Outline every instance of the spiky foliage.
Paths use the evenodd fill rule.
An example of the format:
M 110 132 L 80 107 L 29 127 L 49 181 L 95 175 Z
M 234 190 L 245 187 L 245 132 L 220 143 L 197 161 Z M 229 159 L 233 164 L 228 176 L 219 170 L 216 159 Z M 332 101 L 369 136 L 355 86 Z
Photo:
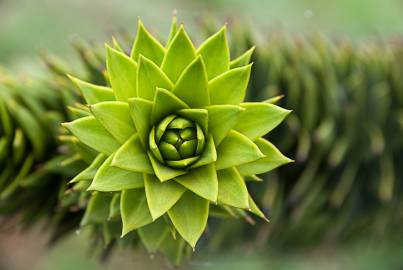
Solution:
M 66 187 L 67 180 L 84 167 L 78 163 L 73 163 L 62 165 L 61 163 L 68 150 L 60 146 L 56 139 L 60 123 L 68 119 L 65 108 L 68 97 L 48 88 L 44 82 L 28 80 L 17 80 L 3 70 L 0 74 L 0 217 L 8 223 L 10 216 L 16 216 L 19 223 L 27 227 L 39 221 L 46 221 L 55 225 L 52 240 L 55 240 L 70 230 L 75 230 L 81 215 L 71 214 L 66 207 L 60 207 L 59 202 Z
M 260 217 L 266 219 L 250 196 L 244 179 L 268 171 L 289 161 L 268 141 L 261 137 L 278 125 L 289 112 L 268 102 L 256 103 L 243 103 L 251 69 L 248 52 L 234 60 L 230 60 L 225 27 L 209 38 L 196 50 L 183 26 L 177 28 L 175 19 L 170 36 L 164 47 L 139 23 L 137 34 L 130 56 L 126 55 L 115 42 L 114 49 L 106 45 L 106 75 L 112 87 L 99 86 L 71 77 L 82 93 L 89 107 L 88 111 L 82 110 L 83 117 L 63 125 L 81 142 L 99 153 L 91 165 L 74 178 L 71 182 L 87 183 L 91 196 L 82 225 L 94 222 L 110 225 L 114 219 L 122 223 L 122 236 L 137 230 L 142 241 L 157 247 L 170 230 L 176 232 L 193 248 L 205 229 L 210 211 L 239 212 L 250 211 Z
M 403 149 L 402 130 L 403 86 L 400 79 L 403 73 L 401 41 L 371 41 L 355 44 L 348 40 L 330 40 L 320 35 L 302 36 L 288 35 L 284 33 L 272 33 L 257 49 L 254 55 L 254 75 L 252 79 L 249 100 L 258 100 L 280 95 L 285 95 L 277 103 L 293 110 L 293 114 L 286 120 L 286 124 L 268 136 L 287 155 L 295 159 L 297 163 L 285 170 L 280 169 L 267 176 L 268 189 L 255 191 L 255 195 L 260 198 L 264 209 L 271 212 L 271 226 L 258 228 L 258 243 L 277 244 L 299 243 L 305 245 L 326 239 L 343 241 L 355 236 L 379 236 L 400 231 L 403 204 L 402 187 L 402 157 Z M 234 37 L 247 44 L 256 43 L 248 31 Z M 227 239 L 247 228 L 241 226 L 225 230 L 228 236 L 220 235 L 221 239 Z M 255 241 L 249 229 L 242 239 L 246 241 Z

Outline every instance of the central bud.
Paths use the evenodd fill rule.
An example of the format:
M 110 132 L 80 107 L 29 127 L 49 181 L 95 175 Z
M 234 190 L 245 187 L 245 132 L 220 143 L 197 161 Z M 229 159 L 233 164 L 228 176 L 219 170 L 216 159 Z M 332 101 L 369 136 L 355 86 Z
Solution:
M 184 117 L 177 115 L 169 115 L 152 128 L 149 138 L 150 149 L 154 156 L 161 162 L 165 164 L 169 167 L 180 169 L 184 169 L 190 166 L 198 160 L 204 148 L 205 138 L 203 131 L 197 123 Z

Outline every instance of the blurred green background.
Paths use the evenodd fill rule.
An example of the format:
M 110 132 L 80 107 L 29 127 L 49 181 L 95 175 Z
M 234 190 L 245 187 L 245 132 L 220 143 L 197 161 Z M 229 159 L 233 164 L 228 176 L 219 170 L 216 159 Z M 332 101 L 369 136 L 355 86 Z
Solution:
M 81 1 L 77 0 L 0 0 L 0 64 L 16 70 L 28 73 L 38 72 L 32 68 L 39 63 L 38 51 L 45 49 L 67 60 L 73 53 L 68 40 L 77 35 L 89 40 L 100 41 L 109 40 L 111 33 L 122 28 L 134 32 L 136 25 L 136 21 L 139 16 L 154 30 L 162 34 L 167 33 L 173 10 L 177 10 L 180 19 L 191 26 L 196 24 L 206 13 L 224 22 L 235 18 L 255 27 L 257 32 L 275 29 L 283 29 L 289 32 L 321 32 L 329 35 L 346 36 L 354 40 L 361 40 L 377 37 L 390 37 L 403 34 L 403 0 L 341 0 L 337 1 L 293 0 L 276 1 L 272 0 L 211 0 L 197 1 L 183 0 L 161 1 L 121 0 L 112 1 L 104 0 Z M 365 240 L 343 249 L 325 247 L 296 254 L 292 253 L 277 253 L 273 251 L 268 254 L 262 254 L 255 250 L 245 254 L 198 254 L 189 267 L 194 269 L 400 269 L 399 256 L 403 251 L 398 238 L 387 245 L 378 245 Z M 140 252 L 136 254 L 122 253 L 115 254 L 110 261 L 103 265 L 96 261 L 88 259 L 86 236 L 85 232 L 73 236 L 49 251 L 46 250 L 46 241 L 40 228 L 29 233 L 12 233 L 5 231 L 0 232 L 0 265 L 4 264 L 7 270 L 93 269 L 165 269 L 166 265 L 159 256 L 150 262 L 148 254 Z

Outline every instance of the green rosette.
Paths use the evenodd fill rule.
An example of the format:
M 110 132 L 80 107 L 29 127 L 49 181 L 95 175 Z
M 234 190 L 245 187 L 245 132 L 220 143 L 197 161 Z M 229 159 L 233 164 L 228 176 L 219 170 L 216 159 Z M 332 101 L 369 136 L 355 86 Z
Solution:
M 81 92 L 88 107 L 77 120 L 63 124 L 81 143 L 98 153 L 91 165 L 73 179 L 73 183 L 86 183 L 88 192 L 91 196 L 82 222 L 82 226 L 97 222 L 109 224 L 114 220 L 119 224 L 120 235 L 124 238 L 136 231 L 149 251 L 156 251 L 167 238 L 175 244 L 185 240 L 193 249 L 205 230 L 209 216 L 219 213 L 225 213 L 249 211 L 266 220 L 265 216 L 252 199 L 245 181 L 291 161 L 280 153 L 270 142 L 262 137 L 280 124 L 290 112 L 268 102 L 243 102 L 252 66 L 249 62 L 251 50 L 231 61 L 225 27 L 207 39 L 196 49 L 182 24 L 178 27 L 174 18 L 167 43 L 163 45 L 149 33 L 139 20 L 137 34 L 130 55 L 126 54 L 115 40 L 113 47 L 106 45 L 106 77 L 109 82 L 108 86 L 95 85 L 70 76 Z

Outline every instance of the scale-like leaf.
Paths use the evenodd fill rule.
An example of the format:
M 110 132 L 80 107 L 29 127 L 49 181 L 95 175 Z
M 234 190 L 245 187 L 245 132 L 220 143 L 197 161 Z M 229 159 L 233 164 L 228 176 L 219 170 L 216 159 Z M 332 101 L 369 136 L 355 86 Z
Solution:
M 174 180 L 201 197 L 213 202 L 217 201 L 218 192 L 218 188 L 217 175 L 214 164 L 209 164 L 199 168 L 193 169 L 186 174 L 176 177 Z
M 90 108 L 95 117 L 103 126 L 119 143 L 123 143 L 136 132 L 135 127 L 132 120 L 130 116 L 129 104 L 125 102 L 111 101 L 102 102 L 92 105 Z
M 139 228 L 138 233 L 140 238 L 142 242 L 145 246 L 148 252 L 153 253 L 155 253 L 158 249 L 164 240 L 164 239 L 168 237 L 169 233 L 169 228 L 163 218 L 161 218 L 148 225 Z
M 194 248 L 195 248 L 197 242 L 200 237 L 205 229 L 207 223 L 209 208 L 209 201 L 202 198 L 187 190 L 183 195 L 181 199 L 167 212 L 169 216 L 176 229 L 183 238 L 187 242 Z
M 175 83 L 185 68 L 195 59 L 196 55 L 195 49 L 188 35 L 184 30 L 183 26 L 180 27 L 172 41 L 167 49 L 165 56 L 162 63 L 161 67 L 165 74 Z
M 103 86 L 96 85 L 86 82 L 74 77 L 69 75 L 69 77 L 73 82 L 80 90 L 86 102 L 86 103 L 91 105 L 99 102 L 106 101 L 111 101 L 115 100 L 115 97 L 113 92 L 111 88 Z
M 290 111 L 269 103 L 242 103 L 241 106 L 246 109 L 241 115 L 237 124 L 234 129 L 240 132 L 252 140 L 255 140 L 260 137 L 268 133 L 283 121 L 286 116 L 290 113 Z
M 63 123 L 63 125 L 82 142 L 92 148 L 99 152 L 109 155 L 113 153 L 120 145 L 111 135 L 93 116 L 89 116 L 81 118 L 69 123 Z
M 137 62 L 141 54 L 146 57 L 155 63 L 155 64 L 160 65 L 164 56 L 165 52 L 164 48 L 147 30 L 144 26 L 140 19 L 138 22 L 138 26 L 137 33 L 131 53 L 131 58 Z
M 211 104 L 228 104 L 239 105 L 243 101 L 248 84 L 251 70 L 251 64 L 243 67 L 232 69 L 218 76 L 209 82 L 208 89 L 209 87 L 210 101 Z
M 232 69 L 244 66 L 250 63 L 250 59 L 254 51 L 255 47 L 253 46 L 252 48 L 248 50 L 240 56 L 230 62 L 230 68 Z
M 149 209 L 154 221 L 155 220 L 168 211 L 180 198 L 185 191 L 185 188 L 173 181 L 161 182 L 153 175 L 145 174 L 145 190 Z
M 268 141 L 262 138 L 260 138 L 254 142 L 259 148 L 265 156 L 265 157 L 255 161 L 249 163 L 243 164 L 238 167 L 239 172 L 243 175 L 250 175 L 259 174 L 267 172 L 287 163 L 292 162 L 292 160 L 286 157 L 272 144 Z
M 207 76 L 205 68 L 203 61 L 201 57 L 197 57 L 183 72 L 179 78 L 173 90 L 173 92 L 176 96 L 182 100 L 192 108 L 200 108 L 209 105 L 209 96 Z
M 136 83 L 137 63 L 132 60 L 131 58 L 120 52 L 106 45 L 107 54 L 107 58 L 106 62 L 109 79 L 113 89 L 116 99 L 120 101 L 126 101 L 130 98 L 136 96 Z
M 163 88 L 168 90 L 172 90 L 173 85 L 169 78 L 163 73 L 157 65 L 147 58 L 140 55 L 137 74 L 137 96 L 148 100 L 153 101 L 154 100 L 155 92 L 157 87 Z
M 146 195 L 144 189 L 131 189 L 122 191 L 121 199 L 120 204 L 122 220 L 123 224 L 122 235 L 123 236 L 132 231 L 143 226 L 147 225 L 153 221 L 147 205 Z
M 249 207 L 249 196 L 247 188 L 243 179 L 239 173 L 236 169 L 232 167 L 232 168 L 225 169 L 217 171 L 218 183 L 218 203 L 223 203 L 221 204 L 229 205 L 234 207 L 248 209 Z
M 190 107 L 171 92 L 167 90 L 161 88 L 157 88 L 156 95 L 155 95 L 153 107 L 151 115 L 151 123 L 155 124 L 159 121 L 163 119 L 162 118 L 167 116 L 171 113 L 173 113 L 181 109 L 185 109 Z
M 244 109 L 242 107 L 234 105 L 212 105 L 205 108 L 208 110 L 208 119 L 209 133 L 212 134 L 216 146 L 218 146 L 232 128 L 234 127 L 238 120 L 241 113 Z
M 209 38 L 201 45 L 197 51 L 197 53 L 201 55 L 206 65 L 208 78 L 210 80 L 218 75 L 223 73 L 229 70 L 230 54 L 227 42 L 226 31 L 225 25 L 220 31 L 213 35 Z
M 233 130 L 232 129 L 229 133 L 217 148 L 217 156 L 216 169 L 219 170 L 240 165 L 246 163 L 257 160 L 265 156 L 260 150 L 255 143 L 240 133 Z
M 148 147 L 149 132 L 151 127 L 150 119 L 153 106 L 153 103 L 147 100 L 140 98 L 130 98 L 129 101 L 130 111 L 130 115 L 134 123 L 140 139 L 144 147 Z
M 122 169 L 143 173 L 154 173 L 146 151 L 144 147 L 141 144 L 139 136 L 135 134 L 124 144 L 118 149 L 112 161 L 112 166 L 118 167 Z
M 110 155 L 105 161 L 99 169 L 96 174 L 92 182 L 90 187 L 87 189 L 101 191 L 105 192 L 120 191 L 127 189 L 139 188 L 144 186 L 144 179 L 143 174 L 121 169 L 116 167 L 111 166 L 112 160 L 114 156 Z

